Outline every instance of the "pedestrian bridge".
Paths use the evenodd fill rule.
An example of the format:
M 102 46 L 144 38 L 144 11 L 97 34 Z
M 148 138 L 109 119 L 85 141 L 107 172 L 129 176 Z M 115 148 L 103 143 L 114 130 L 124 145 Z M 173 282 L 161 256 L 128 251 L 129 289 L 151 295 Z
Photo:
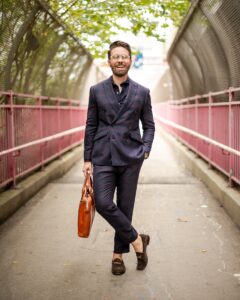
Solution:
M 86 114 L 86 108 L 82 108 L 76 101 L 61 99 L 48 99 L 31 96 L 32 104 L 27 104 L 28 95 L 19 95 L 10 93 L 1 93 L 10 101 L 1 107 L 2 116 L 5 116 L 8 140 L 3 140 L 3 145 L 11 140 L 10 148 L 1 152 L 1 185 L 6 187 L 1 194 L 1 215 L 2 221 L 8 217 L 22 204 L 21 208 L 0 227 L 1 266 L 0 271 L 0 299 L 132 299 L 202 299 L 203 295 L 208 299 L 225 299 L 238 300 L 240 293 L 240 241 L 237 206 L 234 211 L 228 208 L 229 202 L 223 196 L 217 199 L 209 189 L 186 168 L 180 149 L 183 143 L 193 150 L 183 150 L 190 156 L 194 150 L 199 158 L 192 158 L 199 161 L 206 160 L 209 182 L 221 168 L 225 178 L 220 180 L 224 190 L 240 195 L 237 187 L 239 178 L 226 168 L 239 168 L 239 151 L 227 144 L 223 144 L 212 136 L 204 135 L 203 129 L 209 132 L 205 123 L 214 128 L 218 112 L 214 109 L 226 110 L 225 115 L 235 115 L 240 103 L 234 102 L 216 105 L 209 103 L 201 103 L 201 97 L 160 105 L 153 106 L 157 130 L 150 158 L 143 163 L 138 187 L 133 222 L 140 232 L 148 232 L 152 238 L 149 250 L 149 264 L 146 270 L 140 273 L 136 269 L 136 259 L 133 250 L 124 258 L 128 273 L 116 278 L 111 273 L 111 262 L 113 230 L 100 216 L 96 215 L 90 238 L 81 240 L 77 235 L 77 215 L 83 179 L 82 168 L 82 144 Z M 57 163 L 56 169 L 66 169 L 67 160 L 72 160 L 73 167 L 64 175 L 60 177 L 56 173 L 53 181 L 49 179 L 52 166 Z M 192 124 L 189 112 L 198 114 L 196 120 L 203 120 L 205 115 L 205 122 Z M 49 183 L 39 190 L 43 177 L 48 177 Z M 31 194 L 31 189 L 39 191 L 27 202 L 26 196 Z M 17 96 L 26 99 L 26 103 L 15 104 Z M 226 129 L 228 124 L 240 124 L 226 118 L 227 123 L 221 125 Z M 233 95 L 233 91 L 229 90 L 229 96 Z M 219 133 L 212 129 L 212 133 Z
M 149 265 L 143 272 L 136 271 L 136 258 L 133 251 L 124 256 L 127 273 L 118 277 L 111 275 L 112 242 L 114 231 L 97 213 L 89 239 L 80 239 L 77 235 L 77 214 L 83 180 L 82 167 L 83 142 L 89 86 L 104 78 L 105 74 L 92 63 L 93 59 L 79 41 L 52 12 L 45 1 L 31 1 L 21 0 L 24 5 L 15 7 L 13 3 L 5 1 L 1 8 L 2 22 L 0 76 L 0 287 L 0 300 L 62 300 L 113 300 L 117 299 L 132 300 L 240 300 L 240 126 L 240 56 L 239 52 L 240 36 L 239 16 L 240 7 L 236 0 L 194 0 L 168 52 L 168 65 L 160 65 L 151 81 L 157 83 L 152 91 L 154 117 L 157 129 L 150 158 L 144 161 L 140 176 L 133 219 L 133 223 L 139 231 L 150 234 Z M 157 68 L 151 60 L 149 69 Z

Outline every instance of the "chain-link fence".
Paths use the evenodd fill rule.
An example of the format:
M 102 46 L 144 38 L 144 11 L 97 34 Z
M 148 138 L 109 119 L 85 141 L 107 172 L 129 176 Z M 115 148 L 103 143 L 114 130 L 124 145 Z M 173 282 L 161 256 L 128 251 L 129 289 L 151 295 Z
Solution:
M 203 94 L 212 91 L 218 91 L 226 89 L 230 87 L 240 87 L 240 53 L 239 49 L 240 41 L 240 0 L 193 0 L 191 9 L 177 35 L 168 55 L 168 59 L 171 70 L 173 85 L 173 97 L 176 99 L 192 96 L 198 94 Z
M 79 42 L 67 29 L 61 22 L 44 1 L 36 0 L 1 0 L 0 5 L 0 90 L 13 90 L 16 92 L 71 98 L 78 98 L 83 83 L 83 79 L 93 59 Z

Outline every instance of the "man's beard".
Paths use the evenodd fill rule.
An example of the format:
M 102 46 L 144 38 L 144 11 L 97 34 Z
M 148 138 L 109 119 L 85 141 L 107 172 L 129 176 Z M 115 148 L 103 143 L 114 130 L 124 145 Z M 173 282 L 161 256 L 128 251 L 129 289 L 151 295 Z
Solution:
M 110 66 L 114 75 L 118 77 L 122 77 L 128 74 L 128 72 L 130 68 L 130 66 L 123 66 L 123 68 L 121 69 L 117 69 L 117 66 Z M 120 64 L 119 66 L 121 66 Z

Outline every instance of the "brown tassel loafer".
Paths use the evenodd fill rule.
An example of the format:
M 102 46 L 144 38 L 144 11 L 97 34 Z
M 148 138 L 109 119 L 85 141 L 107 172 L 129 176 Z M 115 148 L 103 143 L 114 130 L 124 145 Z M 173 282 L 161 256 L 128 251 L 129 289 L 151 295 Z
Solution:
M 136 252 L 137 260 L 137 270 L 144 270 L 146 267 L 148 263 L 147 248 L 150 242 L 150 237 L 149 235 L 141 234 L 140 235 L 142 239 L 143 247 L 143 252 Z
M 124 264 L 123 260 L 119 259 L 120 258 L 115 258 L 112 262 L 112 274 L 115 275 L 121 275 L 125 273 L 126 272 L 126 268 Z

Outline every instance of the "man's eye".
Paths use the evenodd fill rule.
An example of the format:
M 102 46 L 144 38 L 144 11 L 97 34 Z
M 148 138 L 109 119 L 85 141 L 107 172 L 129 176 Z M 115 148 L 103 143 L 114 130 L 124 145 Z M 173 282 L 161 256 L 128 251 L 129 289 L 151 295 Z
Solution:
M 129 56 L 127 55 L 113 55 L 111 58 L 114 60 L 120 60 L 118 59 L 127 60 L 129 59 Z

